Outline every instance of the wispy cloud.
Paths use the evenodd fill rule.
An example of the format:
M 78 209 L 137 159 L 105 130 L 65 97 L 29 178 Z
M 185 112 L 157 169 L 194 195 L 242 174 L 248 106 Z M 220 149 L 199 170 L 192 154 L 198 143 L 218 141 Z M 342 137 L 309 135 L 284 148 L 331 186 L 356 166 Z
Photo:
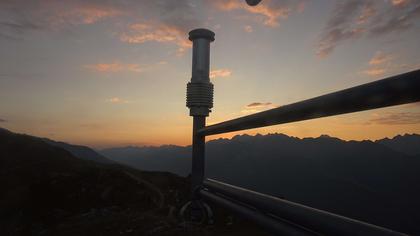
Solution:
M 103 63 L 84 65 L 83 67 L 90 70 L 97 72 L 108 73 L 112 73 L 125 71 L 134 72 L 138 73 L 143 71 L 143 68 L 138 64 L 125 64 L 117 62 L 112 62 L 114 63 Z
M 357 18 L 356 23 L 357 24 L 359 25 L 368 23 L 368 22 L 377 12 L 377 11 L 372 4 L 368 3 L 369 4 L 364 5 L 361 9 L 360 13 Z
M 118 97 L 114 97 L 110 98 L 106 100 L 107 102 L 116 104 L 129 103 L 129 101 Z
M 374 77 L 381 76 L 385 74 L 386 70 L 385 68 L 370 68 L 365 70 L 364 69 L 363 73 L 372 77 Z
M 261 102 L 254 102 L 249 104 L 245 107 L 261 107 L 270 106 L 273 104 L 270 102 L 263 103 Z
M 360 37 L 365 30 L 360 24 L 355 24 L 355 22 L 360 22 L 361 11 L 363 11 L 363 9 L 372 7 L 372 3 L 370 1 L 358 0 L 351 0 L 349 1 L 342 1 L 337 4 L 334 9 L 332 15 L 329 19 L 324 29 L 319 42 L 317 54 L 321 57 L 326 57 L 334 50 L 338 43 L 350 39 Z M 366 17 L 362 17 L 364 18 L 363 22 L 365 22 L 369 19 Z
M 420 2 L 416 1 L 411 1 L 395 0 L 390 3 L 367 0 L 349 0 L 339 2 L 335 7 L 320 37 L 317 47 L 317 55 L 321 57 L 325 57 L 332 53 L 338 45 L 346 41 L 359 38 L 365 36 L 375 37 L 396 32 L 401 32 L 413 28 L 413 22 L 420 17 Z
M 419 124 L 420 122 L 420 112 L 397 112 L 393 113 L 387 113 L 382 115 L 378 115 L 374 118 L 369 121 L 369 123 L 379 124 L 386 125 L 394 125 L 415 124 Z
M 402 5 L 396 5 L 393 10 L 377 17 L 377 21 L 381 19 L 380 17 L 385 18 L 385 20 L 381 21 L 377 24 L 373 25 L 369 32 L 371 36 L 379 36 L 391 33 L 405 31 L 413 28 L 416 19 L 420 18 L 420 2 L 416 1 L 412 1 Z M 389 17 L 385 17 L 389 15 Z
M 34 31 L 40 30 L 57 32 L 63 29 L 69 29 L 81 25 L 91 25 L 107 19 L 113 19 L 108 23 L 111 38 L 115 36 L 123 42 L 132 43 L 144 43 L 148 42 L 171 43 L 178 47 L 178 54 L 182 54 L 185 50 L 191 46 L 190 42 L 185 38 L 190 29 L 200 24 L 201 20 L 195 14 L 195 5 L 189 0 L 165 1 L 98 1 L 94 0 L 78 1 L 42 1 L 6 0 L 0 2 L 0 37 L 11 39 L 23 38 L 25 34 Z
M 170 43 L 174 44 L 178 46 L 178 53 L 180 54 L 184 53 L 186 49 L 192 46 L 191 42 L 186 38 L 186 33 L 181 29 L 174 26 L 164 25 L 165 24 L 158 25 L 151 23 L 137 23 L 129 26 L 128 32 L 123 32 L 120 37 L 121 41 L 129 43 L 143 43 L 151 41 L 162 43 Z
M 6 1 L 0 1 L 0 29 L 2 32 L 0 35 L 6 38 L 15 39 L 20 39 L 26 32 L 31 31 L 42 30 L 46 31 L 51 30 L 55 31 L 68 28 L 75 25 L 92 24 L 108 18 L 118 16 L 124 13 L 120 10 L 108 4 L 98 4 L 93 1 L 18 1 Z
M 385 53 L 381 51 L 377 51 L 369 61 L 368 63 L 368 67 L 367 69 L 363 71 L 363 73 L 372 77 L 382 76 L 392 68 L 391 63 L 393 56 L 390 54 Z
M 388 62 L 392 60 L 392 56 L 389 54 L 384 53 L 381 51 L 377 51 L 374 56 L 370 59 L 369 64 L 370 65 L 381 65 Z
M 301 2 L 297 2 L 292 3 L 284 1 L 267 0 L 263 1 L 258 5 L 253 7 L 247 5 L 241 0 L 216 0 L 212 2 L 219 10 L 226 11 L 236 11 L 234 10 L 243 11 L 249 13 L 255 16 L 255 20 L 267 26 L 271 27 L 275 27 L 279 26 L 280 19 L 287 19 L 294 9 L 297 11 L 303 11 L 305 5 L 301 5 Z
M 5 39 L 12 40 L 20 40 L 23 33 L 29 31 L 33 31 L 43 29 L 40 26 L 33 23 L 29 21 L 23 20 L 18 21 L 20 22 L 10 21 L 1 21 L 0 24 L 0 37 Z
M 91 4 L 70 6 L 70 7 L 64 4 L 56 4 L 55 3 L 56 7 L 52 7 L 55 9 L 55 13 L 50 16 L 48 20 L 49 23 L 54 26 L 68 25 L 89 24 L 93 24 L 104 19 L 117 16 L 123 14 L 121 11 L 107 6 L 95 5 Z
M 270 109 L 278 107 L 278 105 L 276 105 L 270 102 L 254 102 L 245 106 L 241 111 L 241 113 L 248 114 L 255 113 Z
M 227 77 L 231 76 L 232 72 L 231 70 L 227 69 L 218 69 L 216 70 L 212 70 L 210 73 L 210 78 Z
M 400 57 L 390 53 L 386 53 L 381 51 L 377 51 L 367 63 L 366 67 L 367 68 L 360 73 L 374 77 L 382 76 L 385 74 L 391 74 L 406 72 L 418 69 L 420 68 L 420 64 L 415 62 L 406 63 L 402 63 Z
M 410 0 L 393 0 L 391 1 L 394 6 L 402 6 L 406 5 L 409 1 Z

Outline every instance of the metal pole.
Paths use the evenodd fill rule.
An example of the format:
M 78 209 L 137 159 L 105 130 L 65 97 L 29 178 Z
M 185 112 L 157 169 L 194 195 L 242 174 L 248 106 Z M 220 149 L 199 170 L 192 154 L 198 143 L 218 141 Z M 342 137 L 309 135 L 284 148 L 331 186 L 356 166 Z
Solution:
M 205 127 L 205 120 L 213 106 L 213 84 L 210 83 L 209 73 L 210 69 L 210 44 L 214 39 L 215 34 L 211 31 L 206 29 L 196 29 L 189 32 L 189 38 L 193 43 L 192 70 L 192 77 L 187 86 L 187 106 L 190 110 L 190 116 L 193 116 L 192 155 L 191 186 L 192 195 L 193 199 L 197 199 L 194 193 L 202 184 L 204 175 L 205 158 L 204 160 L 205 150 L 205 136 L 199 135 L 197 131 Z
M 193 127 L 192 150 L 192 164 L 191 183 L 192 187 L 191 189 L 194 198 L 194 192 L 202 183 L 204 178 L 205 160 L 205 136 L 197 134 L 197 131 L 204 127 L 205 127 L 205 121 L 206 117 L 202 116 L 195 116 L 193 119 Z

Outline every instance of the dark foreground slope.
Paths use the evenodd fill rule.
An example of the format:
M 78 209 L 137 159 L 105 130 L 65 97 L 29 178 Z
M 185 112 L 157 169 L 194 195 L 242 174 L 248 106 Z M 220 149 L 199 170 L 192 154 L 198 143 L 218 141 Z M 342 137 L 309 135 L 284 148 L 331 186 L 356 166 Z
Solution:
M 222 212 L 217 224 L 212 226 L 186 226 L 176 215 L 178 209 L 186 200 L 188 196 L 188 180 L 169 173 L 149 172 L 143 172 L 116 165 L 106 165 L 76 158 L 69 152 L 59 147 L 50 145 L 41 139 L 25 135 L 15 134 L 0 128 L 0 235 L 4 236 L 13 235 L 191 235 L 241 235 L 244 231 L 251 235 L 259 235 L 259 230 L 244 224 L 240 222 L 231 226 L 226 226 L 227 215 Z
M 237 136 L 230 140 L 221 139 L 208 142 L 206 148 L 206 175 L 211 178 L 280 197 L 314 207 L 401 231 L 420 235 L 420 168 L 420 160 L 418 156 L 400 152 L 398 148 L 403 147 L 401 139 L 397 137 L 398 145 L 394 145 L 390 138 L 385 146 L 382 141 L 375 142 L 369 141 L 345 141 L 327 136 L 300 139 L 279 134 L 251 136 L 245 135 Z M 124 155 L 124 147 L 118 156 L 119 149 L 109 149 L 102 152 L 106 156 L 114 160 L 123 162 L 137 168 L 141 168 L 140 164 L 154 159 L 154 166 L 143 165 L 143 167 L 150 167 L 155 170 L 168 171 L 184 175 L 188 173 L 179 170 L 189 169 L 190 161 L 190 147 L 171 147 L 172 155 L 166 155 L 168 147 L 158 148 L 132 148 L 129 155 Z M 420 139 L 418 135 L 411 135 L 410 140 L 410 153 L 416 153 L 420 146 L 414 144 Z M 172 160 L 160 162 L 154 158 L 164 160 Z

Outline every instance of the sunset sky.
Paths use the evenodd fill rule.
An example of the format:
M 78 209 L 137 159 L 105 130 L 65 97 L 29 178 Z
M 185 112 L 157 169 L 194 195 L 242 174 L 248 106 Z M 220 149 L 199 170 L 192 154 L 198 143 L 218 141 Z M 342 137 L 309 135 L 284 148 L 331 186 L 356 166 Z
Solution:
M 210 124 L 268 109 L 420 68 L 420 0 L 393 0 L 303 1 L 264 0 L 256 7 L 248 7 L 244 0 L 128 0 L 122 1 L 104 0 L 0 0 L 0 126 L 14 131 L 98 148 L 127 145 L 155 145 L 168 144 L 187 145 L 191 143 L 192 120 L 185 105 L 186 84 L 191 78 L 191 44 L 188 40 L 188 31 L 202 27 L 215 31 L 216 39 L 211 45 L 211 79 L 215 87 L 214 109 L 207 120 Z M 276 132 L 299 137 L 315 137 L 326 134 L 348 140 L 375 139 L 407 133 L 420 133 L 420 103 L 394 107 L 245 131 L 250 134 Z M 230 137 L 238 133 L 229 133 L 221 137 Z

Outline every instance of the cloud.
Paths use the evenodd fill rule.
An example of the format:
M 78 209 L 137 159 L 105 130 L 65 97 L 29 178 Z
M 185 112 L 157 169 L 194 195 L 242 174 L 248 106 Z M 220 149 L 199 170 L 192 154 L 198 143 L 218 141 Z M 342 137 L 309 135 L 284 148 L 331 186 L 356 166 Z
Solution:
M 245 107 L 260 107 L 269 106 L 273 104 L 270 102 L 263 103 L 259 102 L 254 102 L 249 104 Z
M 202 18 L 207 18 L 204 16 L 197 16 L 196 3 L 190 0 L 178 0 L 176 1 L 165 0 L 161 1 L 128 1 L 121 6 L 129 17 L 122 19 L 118 26 L 117 35 L 122 42 L 133 44 L 141 44 L 149 42 L 153 42 L 167 44 L 171 44 L 177 46 L 177 55 L 183 55 L 186 50 L 192 46 L 191 42 L 187 38 L 188 32 L 193 28 L 202 24 Z
M 372 77 L 376 77 L 381 76 L 385 74 L 394 74 L 411 71 L 416 70 L 420 68 L 420 64 L 413 62 L 407 63 L 395 62 L 395 59 L 400 57 L 390 53 L 386 53 L 381 51 L 377 51 L 367 63 L 366 69 L 360 72 L 363 74 L 368 75 Z
M 178 46 L 178 53 L 180 54 L 184 53 L 186 49 L 192 46 L 191 42 L 187 39 L 186 34 L 183 30 L 174 26 L 164 25 L 158 25 L 151 23 L 137 23 L 129 26 L 128 32 L 123 32 L 120 37 L 121 41 L 129 43 L 143 43 L 152 41 L 162 43 L 170 43 L 174 44 Z
M 54 12 L 47 18 L 49 24 L 53 26 L 75 25 L 86 24 L 93 24 L 102 20 L 124 14 L 119 10 L 112 7 L 106 5 L 92 4 L 88 3 L 72 4 L 67 5 L 64 1 L 58 1 L 49 3 L 51 5 L 46 5 L 47 8 L 51 8 Z
M 210 78 L 224 77 L 228 77 L 231 76 L 232 72 L 231 70 L 227 69 L 220 69 L 216 70 L 212 70 L 210 73 Z
M 290 3 L 286 1 L 272 0 L 266 0 L 262 1 L 259 5 L 252 7 L 246 4 L 241 0 L 215 0 L 211 2 L 216 6 L 216 8 L 222 11 L 244 11 L 251 14 L 255 16 L 254 20 L 256 20 L 264 25 L 271 27 L 275 27 L 279 26 L 280 19 L 287 19 L 293 10 L 291 9 L 303 10 L 302 6 L 298 7 L 301 3 L 296 2 L 292 4 L 297 4 L 296 8 Z
M 243 27 L 244 31 L 248 33 L 254 32 L 253 31 L 253 27 L 249 25 L 247 25 Z
M 391 1 L 394 6 L 402 6 L 406 5 L 409 1 L 410 0 L 393 0 Z
M 340 41 L 357 38 L 358 36 L 359 38 L 362 33 L 362 29 L 361 28 L 357 28 L 357 29 L 344 30 L 338 29 L 334 29 L 328 32 L 323 38 L 319 44 L 319 46 L 317 54 L 319 57 L 323 58 L 327 57 L 330 53 L 332 53 L 335 48 Z
M 192 45 L 187 38 L 188 31 L 192 28 L 202 25 L 202 18 L 207 18 L 207 16 L 196 16 L 196 8 L 199 3 L 194 2 L 190 0 L 181 0 L 173 1 L 169 0 L 155 1 L 134 1 L 136 0 L 120 1 L 77 0 L 71 1 L 35 1 L 13 0 L 4 0 L 0 2 L 0 37 L 14 40 L 20 38 L 24 38 L 25 34 L 35 31 L 52 31 L 56 32 L 66 29 L 72 29 L 79 25 L 91 25 L 107 19 L 112 19 L 108 25 L 111 36 L 115 36 L 123 42 L 132 43 L 141 43 L 152 42 L 175 44 L 178 48 L 178 54 L 181 54 Z
M 16 0 L 14 1 L 6 0 L 0 2 L 0 28 L 1 32 L 0 36 L 11 39 L 21 39 L 25 33 L 32 31 L 37 31 L 42 30 L 46 31 L 50 30 L 55 31 L 77 25 L 92 24 L 108 18 L 114 17 L 122 14 L 123 12 L 109 5 L 105 4 L 99 4 L 92 1 L 28 1 Z
M 392 59 L 393 61 L 393 56 L 390 54 L 385 53 L 381 51 L 377 51 L 368 62 L 368 69 L 364 70 L 363 73 L 372 77 L 382 76 L 392 68 L 396 67 L 391 64 Z
M 363 73 L 373 77 L 381 76 L 381 75 L 385 74 L 386 70 L 385 68 L 370 68 L 368 69 L 363 71 Z
M 394 125 L 415 124 L 419 124 L 420 122 L 420 112 L 396 112 L 394 113 L 388 113 L 372 119 L 369 122 L 371 123 L 385 125 Z
M 359 19 L 360 23 L 360 17 L 362 9 L 371 7 L 370 1 L 358 0 L 351 0 L 338 3 L 335 7 L 332 15 L 327 22 L 327 24 L 322 33 L 321 38 L 318 44 L 318 48 L 317 55 L 321 57 L 326 57 L 334 50 L 338 43 L 350 39 L 359 37 L 363 33 L 364 29 L 360 24 L 354 24 L 354 21 Z M 363 17 L 365 23 L 368 19 L 367 17 Z
M 367 23 L 377 12 L 373 5 L 368 3 L 369 4 L 364 5 L 361 10 L 360 14 L 357 19 L 356 24 L 360 25 L 363 24 Z
M 241 113 L 248 114 L 260 112 L 265 110 L 272 109 L 278 107 L 278 106 L 270 102 L 254 102 L 245 106 L 241 111 Z
M 3 38 L 11 40 L 19 40 L 21 35 L 25 32 L 28 31 L 32 31 L 41 29 L 41 27 L 28 21 L 23 20 L 19 22 L 3 21 L 0 22 L 0 37 Z
M 396 32 L 400 32 L 408 30 L 414 27 L 414 23 L 413 22 L 420 17 L 420 2 L 416 1 L 408 2 L 401 7 L 394 7 L 393 10 L 387 13 L 387 14 L 391 16 L 381 22 L 379 17 L 376 19 L 381 23 L 378 23 L 371 28 L 369 33 L 373 36 L 380 36 L 391 33 Z M 380 16 L 381 18 L 386 18 L 386 14 Z
M 122 99 L 118 97 L 113 97 L 108 99 L 105 101 L 116 104 L 129 103 L 129 101 Z
M 416 1 L 392 1 L 391 4 L 384 2 L 368 0 L 348 0 L 337 3 L 321 34 L 317 46 L 317 55 L 322 58 L 327 56 L 333 52 L 338 45 L 346 41 L 360 38 L 364 36 L 376 37 L 395 32 L 399 32 L 411 29 L 416 18 L 420 17 L 420 2 Z
M 138 64 L 123 64 L 118 62 L 115 62 L 111 63 L 100 63 L 96 64 L 84 65 L 83 67 L 96 72 L 111 73 L 126 71 L 133 72 L 142 72 L 143 68 Z
M 7 120 L 0 118 L 0 123 L 4 123 L 8 121 Z
M 386 54 L 380 51 L 377 51 L 374 56 L 370 59 L 369 64 L 370 65 L 381 65 L 392 60 L 392 56 L 390 54 Z
M 400 68 L 406 71 L 411 71 L 420 69 L 420 63 L 416 64 L 403 64 L 399 65 L 399 69 Z
M 368 62 L 365 70 L 361 71 L 362 74 L 368 75 L 372 77 L 376 77 L 381 76 L 385 74 L 394 74 L 406 72 L 415 70 L 420 69 L 420 64 L 415 62 L 405 63 L 399 63 L 394 61 L 398 57 L 389 53 L 385 53 L 381 51 L 377 51 Z

